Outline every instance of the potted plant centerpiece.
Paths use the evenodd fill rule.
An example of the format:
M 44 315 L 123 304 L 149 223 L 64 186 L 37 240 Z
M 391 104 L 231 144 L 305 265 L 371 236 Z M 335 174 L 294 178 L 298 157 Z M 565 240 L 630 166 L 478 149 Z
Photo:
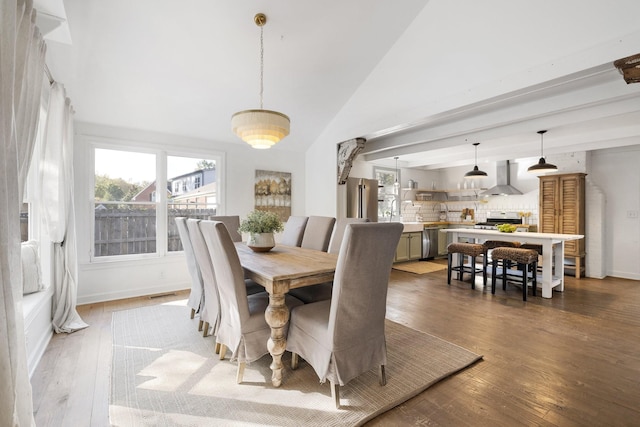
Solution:
M 276 214 L 272 212 L 258 210 L 254 210 L 248 214 L 246 219 L 242 220 L 238 231 L 242 233 L 248 233 L 249 237 L 246 244 L 253 250 L 257 252 L 265 252 L 271 250 L 275 245 L 274 233 L 282 231 L 284 227 L 282 222 Z

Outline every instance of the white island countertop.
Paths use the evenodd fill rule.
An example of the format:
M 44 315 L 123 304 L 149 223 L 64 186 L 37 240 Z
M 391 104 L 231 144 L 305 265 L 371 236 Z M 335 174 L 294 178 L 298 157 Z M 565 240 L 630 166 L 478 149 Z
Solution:
M 522 243 L 540 244 L 543 248 L 542 277 L 542 296 L 545 298 L 551 298 L 553 289 L 560 291 L 564 291 L 564 242 L 584 238 L 584 235 L 529 232 L 523 232 L 507 233 L 496 230 L 474 229 L 454 228 L 456 229 L 442 229 L 443 232 L 452 233 L 452 241 L 457 241 L 461 238 L 472 239 L 479 243 L 486 240 L 492 240 L 516 241 Z M 552 258 L 555 258 L 555 271 L 553 271 L 552 264 L 553 266 Z

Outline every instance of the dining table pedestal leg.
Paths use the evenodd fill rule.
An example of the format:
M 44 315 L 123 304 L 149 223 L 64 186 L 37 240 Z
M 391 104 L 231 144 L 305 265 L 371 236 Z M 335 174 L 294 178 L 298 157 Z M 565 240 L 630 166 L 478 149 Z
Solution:
M 271 329 L 271 335 L 267 344 L 268 350 L 272 358 L 272 362 L 270 366 L 272 373 L 272 386 L 279 387 L 282 382 L 282 375 L 283 371 L 282 356 L 286 348 L 286 337 L 283 329 L 289 320 L 289 310 L 285 303 L 285 294 L 273 294 L 269 293 L 269 305 L 265 312 L 265 318 L 267 323 Z

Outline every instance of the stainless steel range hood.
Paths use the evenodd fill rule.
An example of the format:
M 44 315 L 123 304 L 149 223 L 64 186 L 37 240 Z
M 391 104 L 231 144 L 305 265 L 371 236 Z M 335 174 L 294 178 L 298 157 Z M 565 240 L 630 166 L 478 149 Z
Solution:
M 497 162 L 496 173 L 497 185 L 481 193 L 482 196 L 501 195 L 521 195 L 522 192 L 510 185 L 510 164 L 508 160 Z

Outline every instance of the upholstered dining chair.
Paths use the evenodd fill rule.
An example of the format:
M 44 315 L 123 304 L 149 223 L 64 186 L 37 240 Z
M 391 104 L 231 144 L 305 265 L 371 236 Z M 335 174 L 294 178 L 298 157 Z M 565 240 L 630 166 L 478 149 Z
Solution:
M 220 315 L 220 305 L 218 291 L 212 264 L 208 249 L 201 231 L 199 227 L 200 219 L 187 219 L 187 226 L 193 247 L 194 255 L 201 273 L 203 281 L 203 291 L 204 295 L 203 302 L 203 306 L 200 315 L 200 325 L 199 330 L 203 330 L 203 337 L 208 337 L 210 330 L 213 335 L 216 335 L 219 323 Z
M 309 217 L 303 216 L 290 216 L 284 226 L 284 229 L 281 237 L 279 243 L 284 245 L 293 246 L 301 246 L 305 228 Z
M 221 346 L 219 354 L 220 360 L 224 359 L 227 348 L 231 351 L 230 361 L 238 361 L 236 380 L 238 384 L 242 382 L 245 365 L 260 358 L 268 353 L 267 342 L 270 336 L 271 330 L 265 319 L 265 311 L 269 303 L 269 295 L 265 292 L 247 295 L 244 279 L 244 273 L 236 249 L 227 229 L 222 222 L 210 221 L 201 221 L 200 226 L 212 259 L 221 302 L 221 317 L 216 339 Z M 291 309 L 304 303 L 287 294 L 285 300 L 286 305 Z
M 335 223 L 329 244 L 328 252 L 338 254 L 343 240 L 346 227 L 349 224 L 369 222 L 369 218 L 338 218 Z
M 328 248 L 331 236 L 336 220 L 334 217 L 317 216 L 309 216 L 303 235 L 303 238 L 300 246 L 304 248 L 312 249 L 326 252 Z
M 210 220 L 223 222 L 229 232 L 230 235 L 233 242 L 238 242 L 242 241 L 242 236 L 238 230 L 240 226 L 240 217 L 237 215 L 233 216 L 210 216 L 209 219 Z
M 289 294 L 292 295 L 306 303 L 318 302 L 319 301 L 332 299 L 331 298 L 333 286 L 333 282 L 328 282 L 315 285 L 296 288 L 289 291 Z M 341 218 L 337 219 L 332 232 L 328 250 L 329 253 L 338 254 L 342 242 L 346 227 L 348 224 L 368 222 L 368 218 Z
M 176 217 L 175 220 L 186 259 L 187 265 L 191 280 L 191 288 L 187 304 L 191 309 L 190 317 L 193 319 L 196 313 L 200 312 L 203 302 L 203 281 L 194 253 L 186 222 L 188 218 L 184 217 Z M 200 321 L 200 326 L 202 325 L 202 321 Z
M 338 257 L 331 299 L 292 308 L 287 341 L 287 350 L 292 352 L 292 368 L 296 369 L 299 355 L 311 365 L 322 383 L 329 380 L 336 407 L 340 407 L 339 388 L 361 374 L 379 366 L 380 371 L 380 385 L 386 385 L 385 365 L 386 358 L 385 322 L 387 287 L 394 256 L 403 228 L 401 223 L 365 223 L 347 225 L 344 238 Z

